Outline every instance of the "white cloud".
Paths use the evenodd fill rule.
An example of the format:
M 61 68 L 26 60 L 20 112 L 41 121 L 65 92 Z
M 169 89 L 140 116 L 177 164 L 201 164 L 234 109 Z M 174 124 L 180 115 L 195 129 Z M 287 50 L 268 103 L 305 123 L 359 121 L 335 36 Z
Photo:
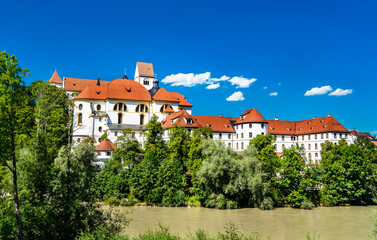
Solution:
M 353 89 L 346 89 L 344 90 L 339 88 L 329 94 L 329 96 L 344 96 L 352 93 L 353 91 Z
M 324 86 L 317 88 L 319 87 L 315 87 L 310 90 L 306 91 L 307 92 L 303 95 L 305 96 L 322 95 L 327 93 L 333 90 L 331 87 L 332 86 L 327 85 L 329 86 Z
M 266 86 L 262 89 L 267 89 L 267 86 Z
M 218 83 L 214 83 L 209 85 L 205 88 L 208 89 L 216 89 L 220 87 L 220 84 Z
M 213 83 L 212 82 L 226 81 L 230 79 L 231 78 L 225 75 L 224 75 L 220 78 L 213 78 L 209 79 L 209 82 Z
M 268 95 L 270 96 L 277 96 L 278 94 L 278 92 L 273 92 Z
M 242 77 L 233 77 L 233 78 L 229 80 L 232 84 L 233 85 L 239 85 L 235 88 L 248 88 L 250 85 L 251 84 L 257 80 L 258 79 L 253 78 L 249 79 Z
M 211 72 L 205 72 L 207 73 L 197 74 L 191 73 L 185 74 L 181 73 L 169 75 L 162 80 L 163 83 L 170 84 L 173 86 L 180 86 L 191 87 L 196 85 L 201 84 L 207 83 L 210 77 Z
M 227 98 L 225 99 L 228 101 L 242 101 L 246 98 L 243 97 L 243 93 L 241 91 L 237 91 Z

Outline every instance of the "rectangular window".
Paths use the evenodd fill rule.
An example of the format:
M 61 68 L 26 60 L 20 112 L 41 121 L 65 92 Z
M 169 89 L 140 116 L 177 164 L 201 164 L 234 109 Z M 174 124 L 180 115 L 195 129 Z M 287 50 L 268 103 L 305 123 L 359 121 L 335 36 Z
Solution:
M 236 136 L 237 140 L 238 138 L 238 133 Z
M 244 136 L 242 132 L 241 135 L 242 140 Z
M 219 133 L 219 139 L 222 139 L 222 135 L 223 134 Z
M 285 136 L 282 136 L 282 141 L 285 141 Z
M 228 134 L 228 139 L 231 139 L 231 134 Z
M 252 138 L 252 132 L 249 133 L 249 138 Z
M 302 135 L 302 140 L 304 140 L 304 135 Z
M 337 134 L 335 132 L 334 134 L 334 138 L 336 139 L 337 138 Z
M 311 138 L 309 134 L 308 136 L 308 140 L 312 139 Z
M 323 139 L 323 134 L 321 134 L 321 139 Z
M 261 124 L 261 128 L 264 129 L 264 124 Z
M 243 123 L 241 126 L 241 129 L 243 129 Z
M 114 136 L 118 136 L 118 131 L 114 131 Z
M 315 136 L 315 140 L 317 140 L 317 134 L 313 135 Z

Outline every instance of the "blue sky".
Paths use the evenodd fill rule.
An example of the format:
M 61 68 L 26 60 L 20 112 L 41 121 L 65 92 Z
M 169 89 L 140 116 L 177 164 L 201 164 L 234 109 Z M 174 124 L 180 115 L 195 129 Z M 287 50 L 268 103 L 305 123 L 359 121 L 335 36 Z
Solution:
M 48 80 L 56 68 L 60 76 L 96 79 L 99 73 L 101 79 L 110 80 L 121 77 L 126 67 L 128 77 L 133 78 L 136 61 L 151 61 L 161 85 L 170 91 L 179 91 L 194 105 L 193 114 L 238 116 L 246 109 L 256 107 L 266 119 L 272 119 L 276 116 L 283 120 L 298 120 L 326 116 L 329 112 L 347 128 L 377 133 L 377 109 L 376 104 L 377 82 L 377 1 L 288 1 L 110 1 L 77 1 L 2 1 L 0 19 L 2 23 L 0 34 L 0 49 L 16 55 L 22 66 L 28 68 L 32 74 L 24 81 L 28 83 L 39 79 Z M 226 101 L 234 92 L 239 92 L 234 99 L 240 101 Z M 304 96 L 315 93 L 323 95 Z M 206 89 L 210 85 L 217 89 Z M 225 81 L 218 81 L 222 76 Z M 339 94 L 344 96 L 329 96 Z

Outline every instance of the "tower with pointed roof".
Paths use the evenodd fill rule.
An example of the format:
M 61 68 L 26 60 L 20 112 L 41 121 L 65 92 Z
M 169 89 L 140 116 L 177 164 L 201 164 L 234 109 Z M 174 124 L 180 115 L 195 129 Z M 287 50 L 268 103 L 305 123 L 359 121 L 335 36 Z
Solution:
M 142 85 L 148 90 L 151 90 L 153 87 L 155 77 L 152 63 L 138 62 L 137 63 L 135 73 L 134 80 L 138 82 Z
M 49 81 L 47 81 L 54 85 L 58 87 L 64 88 L 63 87 L 63 82 L 59 75 L 58 74 L 56 70 L 55 70 L 53 75 Z

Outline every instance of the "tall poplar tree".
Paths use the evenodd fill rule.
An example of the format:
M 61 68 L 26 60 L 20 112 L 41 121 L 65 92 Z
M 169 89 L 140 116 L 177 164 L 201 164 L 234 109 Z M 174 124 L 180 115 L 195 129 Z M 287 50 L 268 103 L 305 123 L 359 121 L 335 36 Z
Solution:
M 8 54 L 3 50 L 0 54 L 0 162 L 9 169 L 12 174 L 13 182 L 13 200 L 15 204 L 15 209 L 17 224 L 17 229 L 18 239 L 23 239 L 22 228 L 22 223 L 20 211 L 20 205 L 18 193 L 17 162 L 16 152 L 19 146 L 17 145 L 18 139 L 22 134 L 23 127 L 22 114 L 20 114 L 28 103 L 25 92 L 25 85 L 22 78 L 29 74 L 28 70 L 20 67 L 15 56 Z

